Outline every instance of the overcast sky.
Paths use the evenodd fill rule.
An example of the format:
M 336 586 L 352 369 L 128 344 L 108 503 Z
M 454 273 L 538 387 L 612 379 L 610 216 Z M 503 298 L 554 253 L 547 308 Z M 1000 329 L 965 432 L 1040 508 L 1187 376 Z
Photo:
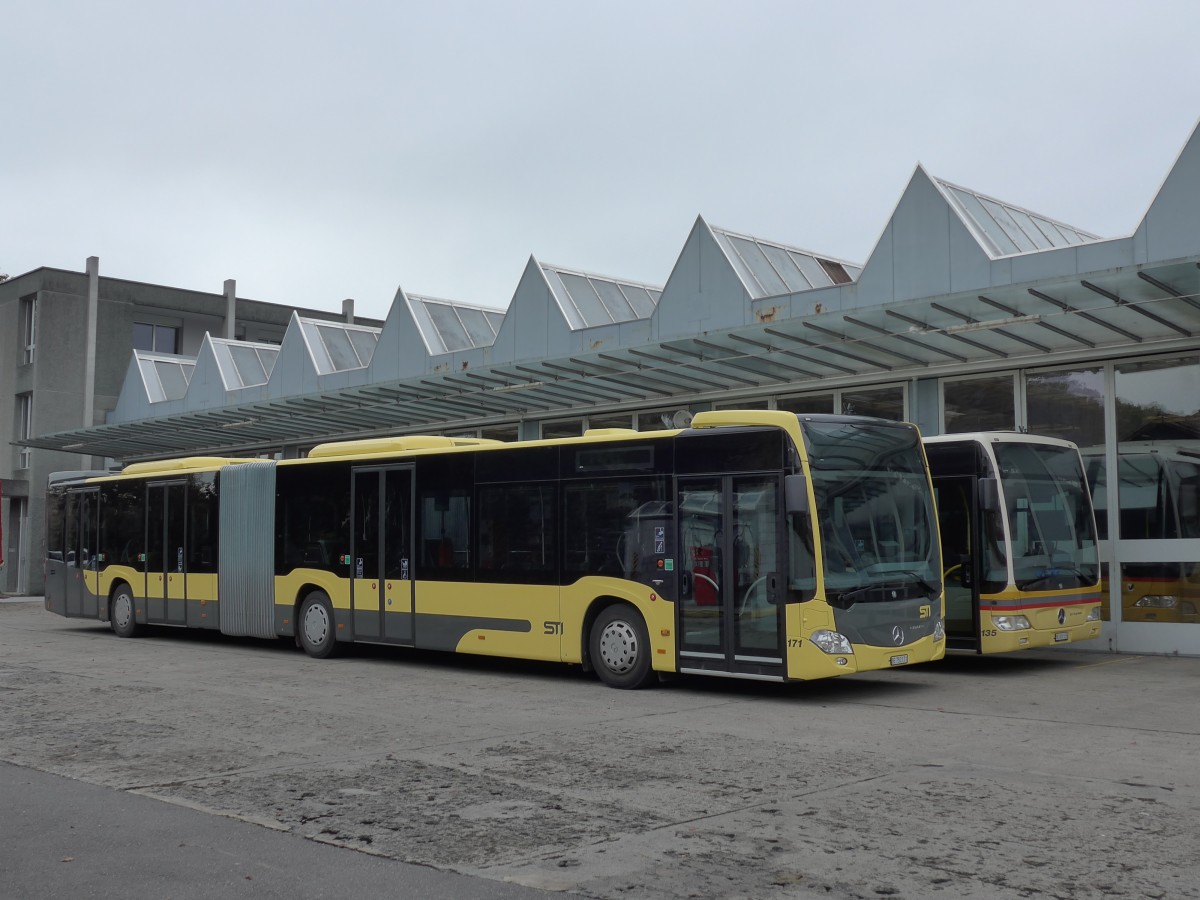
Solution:
M 601 274 L 663 285 L 698 214 L 715 225 L 857 262 L 865 262 L 918 161 L 932 174 L 1109 237 L 1133 232 L 1200 115 L 1200 3 L 1192 2 L 699 2 L 352 2 L 0 0 L 0 91 L 5 123 L 0 152 L 0 272 L 16 275 L 44 265 L 82 271 L 87 256 L 99 255 L 102 275 L 219 293 L 229 277 L 244 298 L 333 310 L 351 296 L 360 315 L 384 318 L 397 289 L 484 305 L 507 307 L 528 257 Z

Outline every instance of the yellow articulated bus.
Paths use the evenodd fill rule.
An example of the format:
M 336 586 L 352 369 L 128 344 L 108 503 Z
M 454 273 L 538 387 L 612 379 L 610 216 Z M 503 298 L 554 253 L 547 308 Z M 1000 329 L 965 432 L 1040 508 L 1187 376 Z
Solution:
M 1094 513 L 1078 447 L 1068 441 L 1011 432 L 985 432 L 925 438 L 924 443 L 935 488 L 945 569 L 948 649 L 986 654 L 1069 643 L 1099 637 L 1101 614 L 1100 571 Z
M 151 624 L 209 628 L 233 635 L 293 638 L 311 656 L 325 658 L 352 641 L 581 664 L 613 687 L 641 688 L 662 673 L 682 672 L 779 681 L 818 678 L 936 660 L 944 655 L 944 604 L 932 488 L 918 432 L 912 425 L 863 418 L 731 410 L 698 414 L 687 430 L 656 432 L 593 430 L 578 438 L 510 443 L 440 437 L 405 437 L 320 444 L 305 459 L 282 461 L 195 458 L 130 465 L 118 474 L 62 473 L 51 477 L 48 492 L 46 608 L 57 614 L 108 621 L 116 635 L 130 637 Z

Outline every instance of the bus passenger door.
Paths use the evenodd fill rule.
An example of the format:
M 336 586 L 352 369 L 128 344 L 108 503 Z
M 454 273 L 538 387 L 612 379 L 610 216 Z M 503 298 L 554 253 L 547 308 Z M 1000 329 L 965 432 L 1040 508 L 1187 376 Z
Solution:
M 678 478 L 677 483 L 680 570 L 678 574 L 680 669 L 721 671 L 772 679 L 783 677 L 781 569 L 783 530 L 779 477 L 774 475 L 730 475 Z
M 980 571 L 976 550 L 979 538 L 978 479 L 973 476 L 947 476 L 933 479 L 938 509 L 939 529 L 942 544 L 943 578 L 945 588 L 947 647 L 978 650 L 980 646 L 979 597 Z
M 359 639 L 408 644 L 413 643 L 413 609 L 412 576 L 413 547 L 412 466 L 354 470 L 352 558 L 352 599 L 354 634 Z
M 186 482 L 148 484 L 146 511 L 146 615 L 147 622 L 186 625 L 186 562 L 185 558 Z
M 68 491 L 65 500 L 65 616 L 76 617 L 83 615 L 83 596 L 85 589 L 84 578 L 85 562 L 83 558 L 83 543 L 80 532 L 81 508 L 84 495 L 78 491 Z
M 79 511 L 80 517 L 76 555 L 80 569 L 78 604 L 82 617 L 98 618 L 99 563 L 98 548 L 99 491 L 95 489 L 79 492 Z

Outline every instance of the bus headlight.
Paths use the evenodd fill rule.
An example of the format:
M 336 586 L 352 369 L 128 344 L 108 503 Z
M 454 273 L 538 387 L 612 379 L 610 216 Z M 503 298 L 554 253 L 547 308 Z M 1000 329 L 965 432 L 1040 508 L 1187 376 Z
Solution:
M 1009 632 L 1030 629 L 1031 625 L 1028 619 L 1022 615 L 1014 615 L 1010 616 L 992 616 L 992 624 L 999 630 Z
M 1139 606 L 1144 610 L 1173 610 L 1180 600 L 1176 596 L 1169 594 L 1145 594 L 1147 595 L 1135 602 L 1134 606 Z
M 849 640 L 842 634 L 834 631 L 824 630 L 816 630 L 809 639 L 822 651 L 827 654 L 852 654 L 853 650 Z
M 1099 621 L 1101 618 L 1101 608 L 1098 606 L 1089 611 L 1086 621 L 1090 622 L 1093 621 Z
M 936 642 L 943 640 L 945 637 L 944 619 L 939 618 L 935 624 L 933 632 L 933 640 Z

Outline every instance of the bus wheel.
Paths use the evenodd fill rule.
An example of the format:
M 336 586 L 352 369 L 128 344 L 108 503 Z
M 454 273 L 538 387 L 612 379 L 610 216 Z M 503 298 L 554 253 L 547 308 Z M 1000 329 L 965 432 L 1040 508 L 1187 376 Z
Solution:
M 651 652 L 648 633 L 643 618 L 637 610 L 628 604 L 620 603 L 608 607 L 598 615 L 591 628 L 589 636 L 589 654 L 592 665 L 602 681 L 614 688 L 637 689 L 647 686 L 654 676 L 651 666 Z
M 337 649 L 333 611 L 328 597 L 323 591 L 314 591 L 306 596 L 301 605 L 298 620 L 298 633 L 301 646 L 307 654 L 314 658 L 323 659 L 334 655 Z
M 136 622 L 134 600 L 131 589 L 126 585 L 121 584 L 112 595 L 109 605 L 110 626 L 115 635 L 124 638 L 130 638 L 138 636 L 142 631 L 142 626 Z

